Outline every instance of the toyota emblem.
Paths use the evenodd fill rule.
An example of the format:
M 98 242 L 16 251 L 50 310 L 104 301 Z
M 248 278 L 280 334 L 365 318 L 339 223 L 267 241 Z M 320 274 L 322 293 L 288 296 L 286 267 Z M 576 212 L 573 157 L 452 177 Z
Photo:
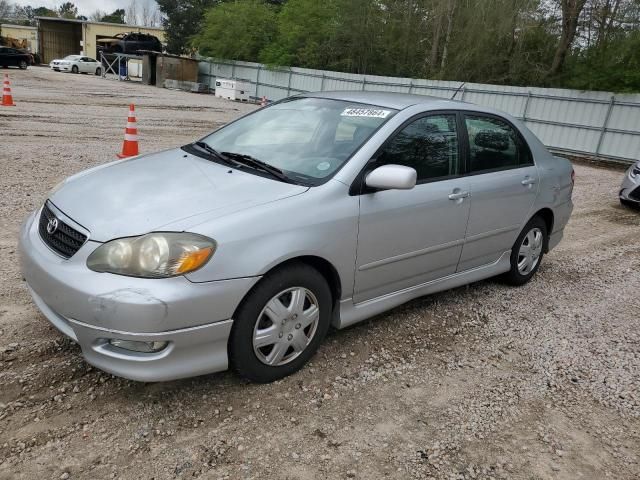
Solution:
M 49 218 L 46 229 L 47 229 L 47 233 L 50 235 L 54 234 L 57 231 L 58 227 L 58 219 L 54 217 L 50 219 Z

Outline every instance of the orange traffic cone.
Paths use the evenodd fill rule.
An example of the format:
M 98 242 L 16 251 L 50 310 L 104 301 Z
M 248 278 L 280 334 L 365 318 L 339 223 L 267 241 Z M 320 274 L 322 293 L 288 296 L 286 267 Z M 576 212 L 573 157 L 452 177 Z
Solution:
M 1 105 L 4 106 L 16 106 L 13 102 L 10 85 L 9 76 L 5 73 L 3 88 L 2 102 Z
M 123 144 L 122 153 L 117 155 L 120 158 L 125 158 L 135 156 L 139 154 L 136 121 L 134 110 L 135 110 L 134 104 L 130 104 L 130 107 L 128 117 L 127 126 L 125 130 L 125 138 Z
M 266 96 L 262 96 L 260 105 L 264 107 L 265 106 L 267 105 L 267 100 Z

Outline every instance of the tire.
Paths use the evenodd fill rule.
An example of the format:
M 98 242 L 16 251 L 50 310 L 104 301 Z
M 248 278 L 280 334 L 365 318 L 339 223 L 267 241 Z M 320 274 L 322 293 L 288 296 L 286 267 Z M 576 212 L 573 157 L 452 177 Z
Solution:
M 21 60 L 18 65 L 18 67 L 22 70 L 23 70 L 27 69 L 28 65 L 28 64 L 25 60 Z
M 620 202 L 623 207 L 625 207 L 636 210 L 640 210 L 640 205 L 630 201 L 620 198 Z
M 536 273 L 542 261 L 548 242 L 548 235 L 546 223 L 541 217 L 535 215 L 525 226 L 516 240 L 512 249 L 510 258 L 511 268 L 507 273 L 503 275 L 503 279 L 509 284 L 515 286 L 525 285 Z M 530 255 L 525 255 L 528 245 L 533 245 L 533 250 Z
M 97 76 L 101 76 L 102 70 L 99 66 L 96 70 L 95 75 Z
M 250 291 L 236 311 L 228 345 L 230 362 L 233 368 L 242 376 L 254 382 L 265 383 L 274 381 L 296 372 L 314 355 L 330 327 L 332 308 L 332 294 L 325 279 L 316 269 L 304 264 L 291 264 L 268 274 Z M 260 330 L 263 330 L 262 346 L 254 341 Z
M 72 68 L 72 73 L 77 74 L 79 73 L 79 70 L 77 65 L 73 65 Z

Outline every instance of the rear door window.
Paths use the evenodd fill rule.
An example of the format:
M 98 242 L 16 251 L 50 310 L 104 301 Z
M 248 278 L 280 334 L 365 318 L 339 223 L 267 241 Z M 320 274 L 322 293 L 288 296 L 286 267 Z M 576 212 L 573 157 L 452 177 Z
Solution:
M 518 132 L 507 122 L 491 116 L 475 115 L 465 115 L 465 123 L 469 140 L 470 173 L 480 173 L 515 168 L 533 165 L 532 156 L 524 140 Z

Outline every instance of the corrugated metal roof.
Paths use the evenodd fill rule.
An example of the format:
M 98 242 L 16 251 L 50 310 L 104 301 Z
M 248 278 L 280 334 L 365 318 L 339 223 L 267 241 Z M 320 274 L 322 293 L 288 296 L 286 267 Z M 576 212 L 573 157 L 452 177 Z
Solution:
M 68 23 L 91 24 L 98 25 L 106 25 L 122 27 L 129 27 L 135 29 L 148 29 L 153 30 L 164 31 L 164 29 L 160 27 L 152 27 L 137 25 L 123 24 L 111 22 L 99 22 L 86 20 L 76 19 L 68 19 L 62 18 L 41 16 L 37 16 L 36 19 L 40 21 L 44 20 L 46 21 L 50 21 Z

